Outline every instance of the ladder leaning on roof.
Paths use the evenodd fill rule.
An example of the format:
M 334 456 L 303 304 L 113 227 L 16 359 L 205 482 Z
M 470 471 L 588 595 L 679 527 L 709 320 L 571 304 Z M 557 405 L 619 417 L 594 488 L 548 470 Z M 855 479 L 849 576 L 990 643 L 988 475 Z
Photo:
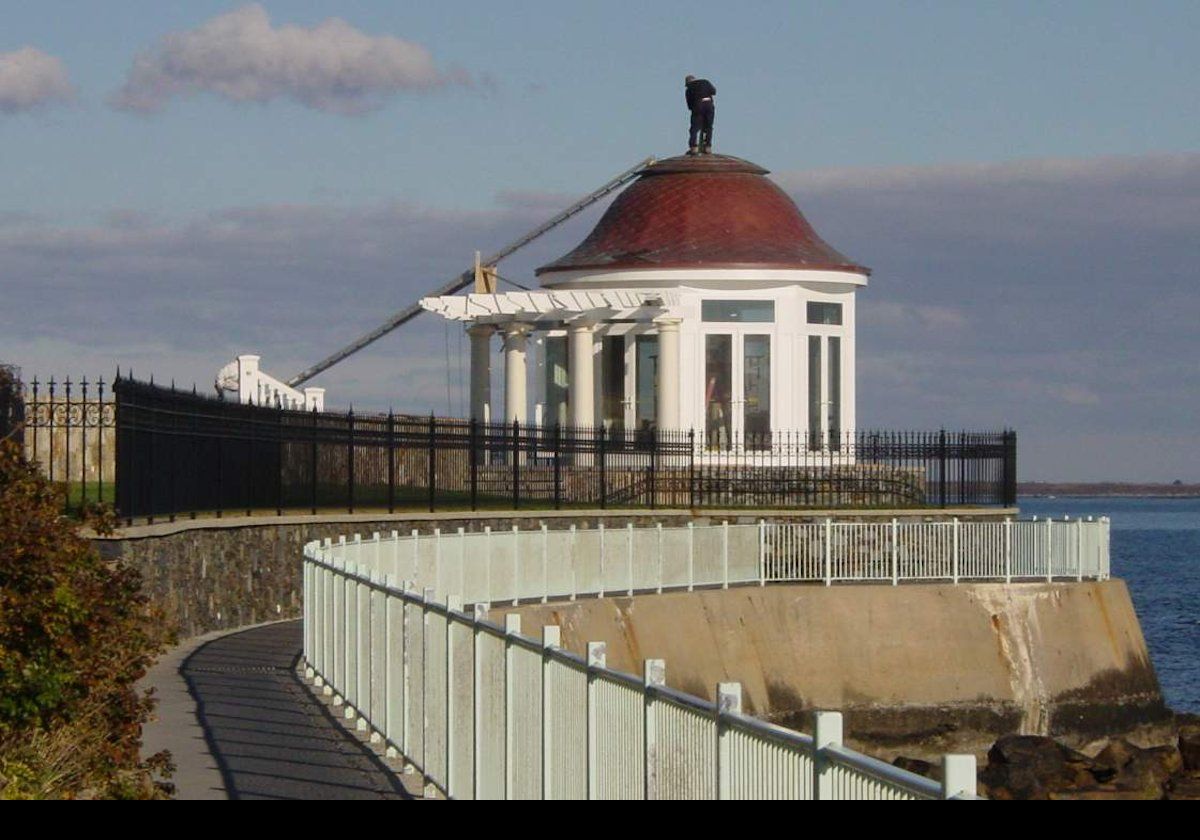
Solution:
M 492 271 L 497 263 L 522 248 L 637 177 L 646 168 L 657 160 L 651 156 L 616 176 L 599 188 L 562 211 L 552 218 L 481 261 L 481 265 Z M 425 309 L 417 302 L 397 312 L 375 329 L 288 380 L 286 384 L 294 388 L 345 359 L 414 318 Z M 479 261 L 476 266 L 464 272 L 442 287 L 432 292 L 428 297 L 438 297 L 453 294 L 475 281 L 480 274 Z

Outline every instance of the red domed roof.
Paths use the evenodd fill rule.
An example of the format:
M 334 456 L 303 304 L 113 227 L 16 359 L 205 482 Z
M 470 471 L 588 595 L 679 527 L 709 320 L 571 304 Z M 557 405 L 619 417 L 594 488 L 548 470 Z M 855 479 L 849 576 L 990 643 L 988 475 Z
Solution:
M 538 275 L 566 271 L 683 268 L 754 268 L 827 270 L 868 274 L 870 270 L 854 263 L 820 238 L 788 195 L 766 176 L 767 170 L 739 158 L 724 155 L 679 156 L 657 162 L 642 171 L 638 180 L 619 195 L 587 238 L 571 252 L 537 270 Z

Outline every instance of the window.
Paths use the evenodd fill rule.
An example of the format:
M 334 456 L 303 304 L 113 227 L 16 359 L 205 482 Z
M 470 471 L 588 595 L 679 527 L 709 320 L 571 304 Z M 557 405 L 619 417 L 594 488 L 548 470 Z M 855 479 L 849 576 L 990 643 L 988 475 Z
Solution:
M 842 325 L 842 304 L 838 303 L 818 302 L 807 302 L 807 320 L 808 324 Z
M 702 322 L 763 323 L 774 323 L 774 302 L 769 300 L 704 300 L 702 304 Z

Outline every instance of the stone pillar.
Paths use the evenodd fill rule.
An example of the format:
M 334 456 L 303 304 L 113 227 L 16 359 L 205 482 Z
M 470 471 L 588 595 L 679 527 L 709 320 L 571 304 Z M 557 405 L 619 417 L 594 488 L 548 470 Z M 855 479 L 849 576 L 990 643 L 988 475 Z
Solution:
M 470 358 L 470 418 L 482 422 L 490 420 L 491 381 L 490 354 L 491 338 L 495 330 L 493 326 L 486 324 L 477 324 L 467 329 L 470 340 L 471 351 Z
M 575 427 L 591 427 L 595 424 L 594 399 L 593 352 L 595 324 L 586 322 L 574 322 L 568 325 L 569 340 L 568 363 L 568 391 L 569 423 Z
M 527 353 L 527 338 L 531 328 L 527 324 L 516 323 L 507 325 L 504 329 L 505 377 L 505 423 L 510 424 L 515 421 L 525 425 L 527 421 L 526 361 Z
M 680 426 L 680 330 L 681 318 L 664 318 L 655 321 L 658 328 L 658 364 L 656 388 L 656 425 L 659 430 L 678 430 Z

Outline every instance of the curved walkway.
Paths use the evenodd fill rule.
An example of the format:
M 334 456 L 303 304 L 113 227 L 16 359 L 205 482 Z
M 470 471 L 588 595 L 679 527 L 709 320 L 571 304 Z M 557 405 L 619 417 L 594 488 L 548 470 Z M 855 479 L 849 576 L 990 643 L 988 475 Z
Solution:
M 299 620 L 266 625 L 197 641 L 166 656 L 151 672 L 144 683 L 156 687 L 160 701 L 156 721 L 145 728 L 144 753 L 170 749 L 177 768 L 173 778 L 179 799 L 388 799 L 411 798 L 400 779 L 370 747 L 341 725 L 325 704 L 311 693 L 296 670 L 301 648 L 301 626 Z

